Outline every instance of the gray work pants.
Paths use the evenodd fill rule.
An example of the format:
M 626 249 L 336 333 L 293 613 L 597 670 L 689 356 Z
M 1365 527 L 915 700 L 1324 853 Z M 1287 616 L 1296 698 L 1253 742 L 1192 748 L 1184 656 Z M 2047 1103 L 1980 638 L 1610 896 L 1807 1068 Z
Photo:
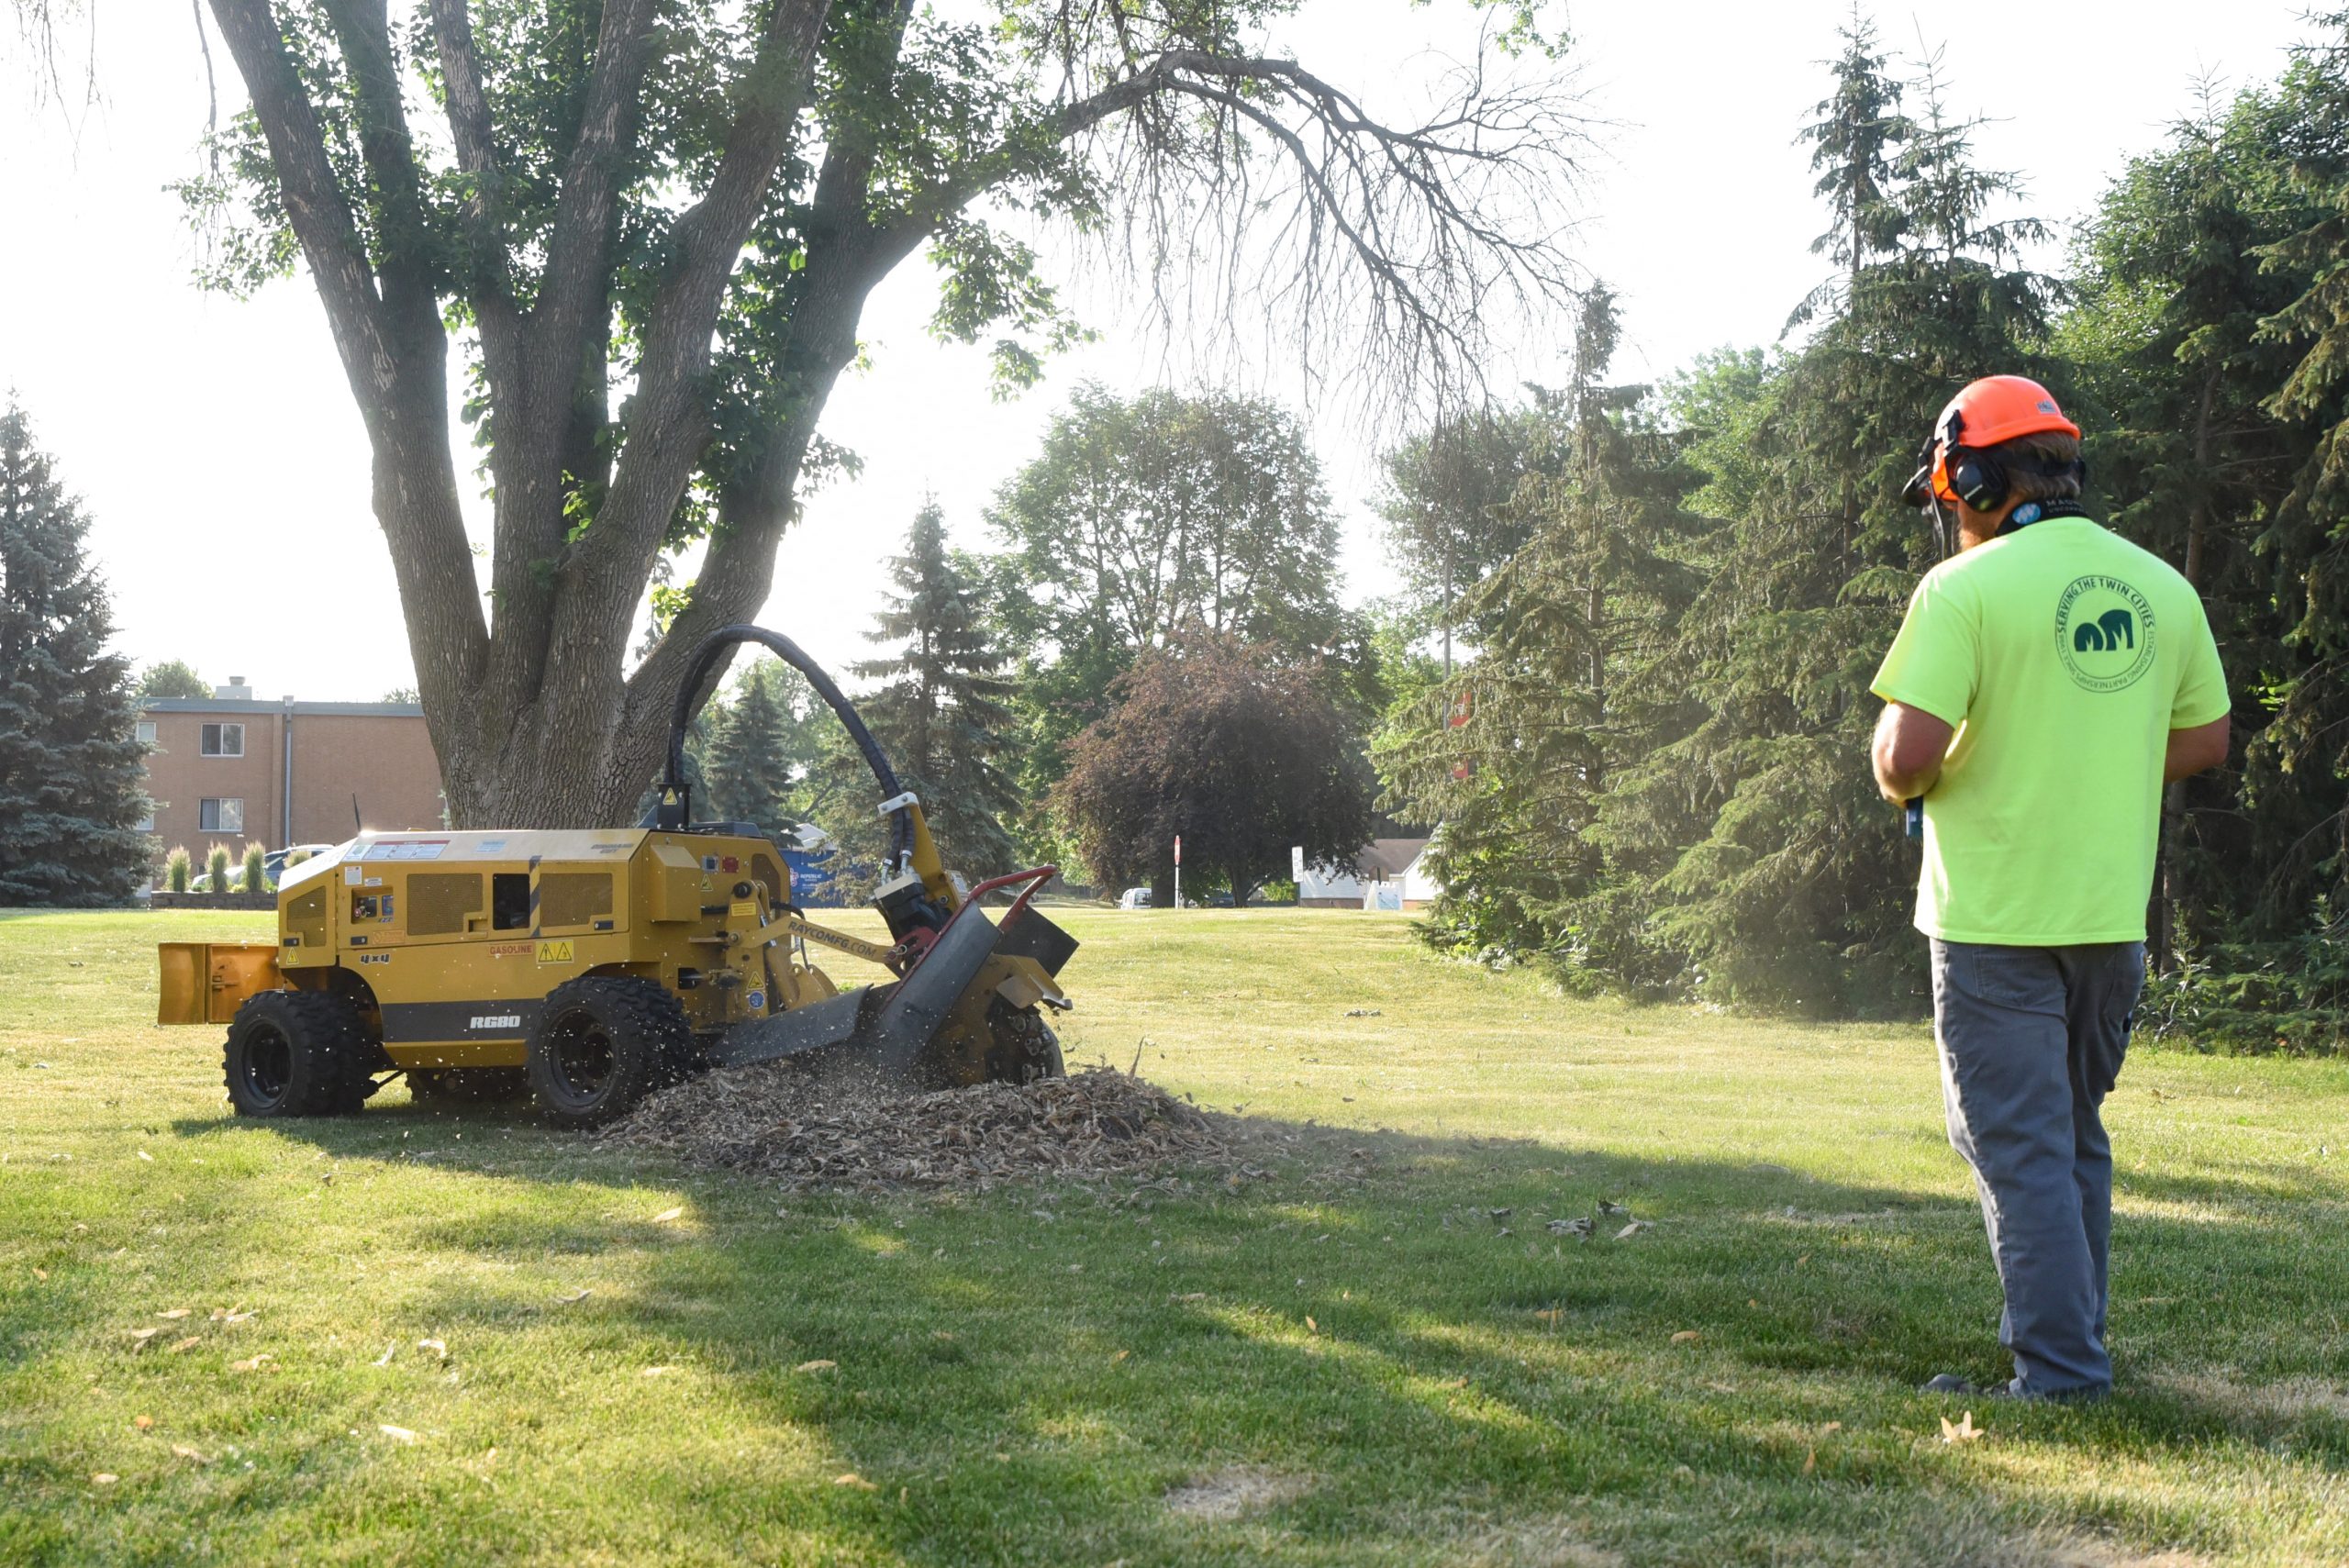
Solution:
M 2028 1396 L 2087 1396 L 2109 1390 L 2112 1373 L 2104 1344 L 2112 1158 L 2098 1107 L 2117 1079 L 2144 971 L 2143 942 L 2032 948 L 1933 940 L 1931 949 L 1936 1028 L 1950 1143 L 1973 1169 L 2005 1303 L 1998 1337 L 2016 1362 L 2014 1392 Z

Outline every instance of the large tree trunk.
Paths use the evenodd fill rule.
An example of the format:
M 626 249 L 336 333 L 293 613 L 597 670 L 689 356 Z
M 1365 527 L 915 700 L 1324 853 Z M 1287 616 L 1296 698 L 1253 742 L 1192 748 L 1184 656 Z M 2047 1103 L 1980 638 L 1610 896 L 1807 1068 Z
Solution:
M 831 0 L 775 0 L 747 76 L 735 85 L 736 116 L 707 191 L 674 221 L 666 267 L 640 332 L 626 440 L 614 462 L 593 456 L 604 412 L 617 206 L 658 19 L 654 0 L 607 0 L 551 233 L 527 306 L 505 278 L 506 240 L 479 203 L 472 211 L 474 273 L 457 284 L 477 323 L 490 410 L 489 465 L 495 486 L 490 617 L 485 616 L 462 521 L 446 412 L 448 341 L 384 0 L 330 0 L 326 7 L 351 76 L 378 234 L 371 255 L 327 154 L 323 129 L 268 0 L 211 0 L 216 18 L 252 95 L 289 219 L 317 284 L 373 452 L 373 507 L 392 550 L 418 685 L 456 826 L 583 827 L 619 821 L 653 775 L 683 656 L 625 677 L 626 639 L 668 525 L 711 437 L 707 382 L 717 310 L 789 143 Z M 485 186 L 497 179 L 495 143 L 463 0 L 433 0 L 434 23 L 458 162 Z M 711 598 L 744 614 L 763 598 L 774 547 L 816 418 L 847 353 L 814 353 L 801 415 L 779 438 L 773 482 L 743 525 L 764 545 L 761 568 Z M 810 338 L 850 342 L 870 278 L 819 303 Z M 574 501 L 593 489 L 592 523 L 574 530 Z

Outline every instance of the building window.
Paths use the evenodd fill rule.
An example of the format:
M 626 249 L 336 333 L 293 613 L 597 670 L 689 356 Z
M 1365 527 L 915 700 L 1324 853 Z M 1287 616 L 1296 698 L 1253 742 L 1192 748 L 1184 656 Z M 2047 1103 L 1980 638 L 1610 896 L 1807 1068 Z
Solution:
M 243 831 L 243 802 L 241 798 L 205 798 L 200 801 L 199 829 L 206 832 L 239 833 Z
M 224 723 L 202 725 L 201 754 L 207 757 L 241 758 L 244 754 L 244 726 L 240 723 Z
M 144 832 L 154 831 L 155 820 L 153 810 L 150 809 L 140 819 L 134 824 L 134 830 Z
M 157 743 L 157 723 L 151 720 L 141 720 L 136 722 L 135 732 L 136 740 L 142 745 L 152 747 Z

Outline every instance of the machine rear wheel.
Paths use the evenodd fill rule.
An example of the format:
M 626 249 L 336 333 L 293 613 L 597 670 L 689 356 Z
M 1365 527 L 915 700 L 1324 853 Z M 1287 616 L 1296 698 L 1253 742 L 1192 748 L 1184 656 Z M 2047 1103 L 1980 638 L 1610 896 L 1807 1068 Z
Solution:
M 527 1074 L 532 1099 L 541 1113 L 557 1125 L 584 1129 L 603 1125 L 625 1114 L 651 1091 L 674 1081 L 691 1054 L 695 1041 L 678 999 L 654 981 L 627 976 L 587 976 L 563 984 L 549 995 L 530 1044 Z
M 373 1088 L 369 1073 L 374 1053 L 357 1009 L 345 998 L 325 992 L 269 991 L 247 997 L 229 1027 L 224 1051 L 224 1071 L 228 1097 L 237 1115 L 257 1117 L 306 1117 L 355 1113 Z

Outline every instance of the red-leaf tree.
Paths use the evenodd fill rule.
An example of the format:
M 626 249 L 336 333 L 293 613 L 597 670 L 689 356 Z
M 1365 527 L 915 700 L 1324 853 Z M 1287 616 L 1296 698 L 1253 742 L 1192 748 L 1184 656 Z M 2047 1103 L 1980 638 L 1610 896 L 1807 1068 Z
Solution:
M 1187 865 L 1229 886 L 1237 903 L 1289 868 L 1292 847 L 1302 846 L 1309 862 L 1349 862 L 1373 833 L 1373 783 L 1358 737 L 1318 687 L 1310 669 L 1282 661 L 1269 649 L 1200 632 L 1148 655 L 1111 688 L 1117 706 L 1071 743 L 1071 769 L 1052 794 L 1051 806 L 1096 877 L 1119 885 L 1149 882 L 1162 906 L 1172 897 L 1172 840 L 1181 834 Z

